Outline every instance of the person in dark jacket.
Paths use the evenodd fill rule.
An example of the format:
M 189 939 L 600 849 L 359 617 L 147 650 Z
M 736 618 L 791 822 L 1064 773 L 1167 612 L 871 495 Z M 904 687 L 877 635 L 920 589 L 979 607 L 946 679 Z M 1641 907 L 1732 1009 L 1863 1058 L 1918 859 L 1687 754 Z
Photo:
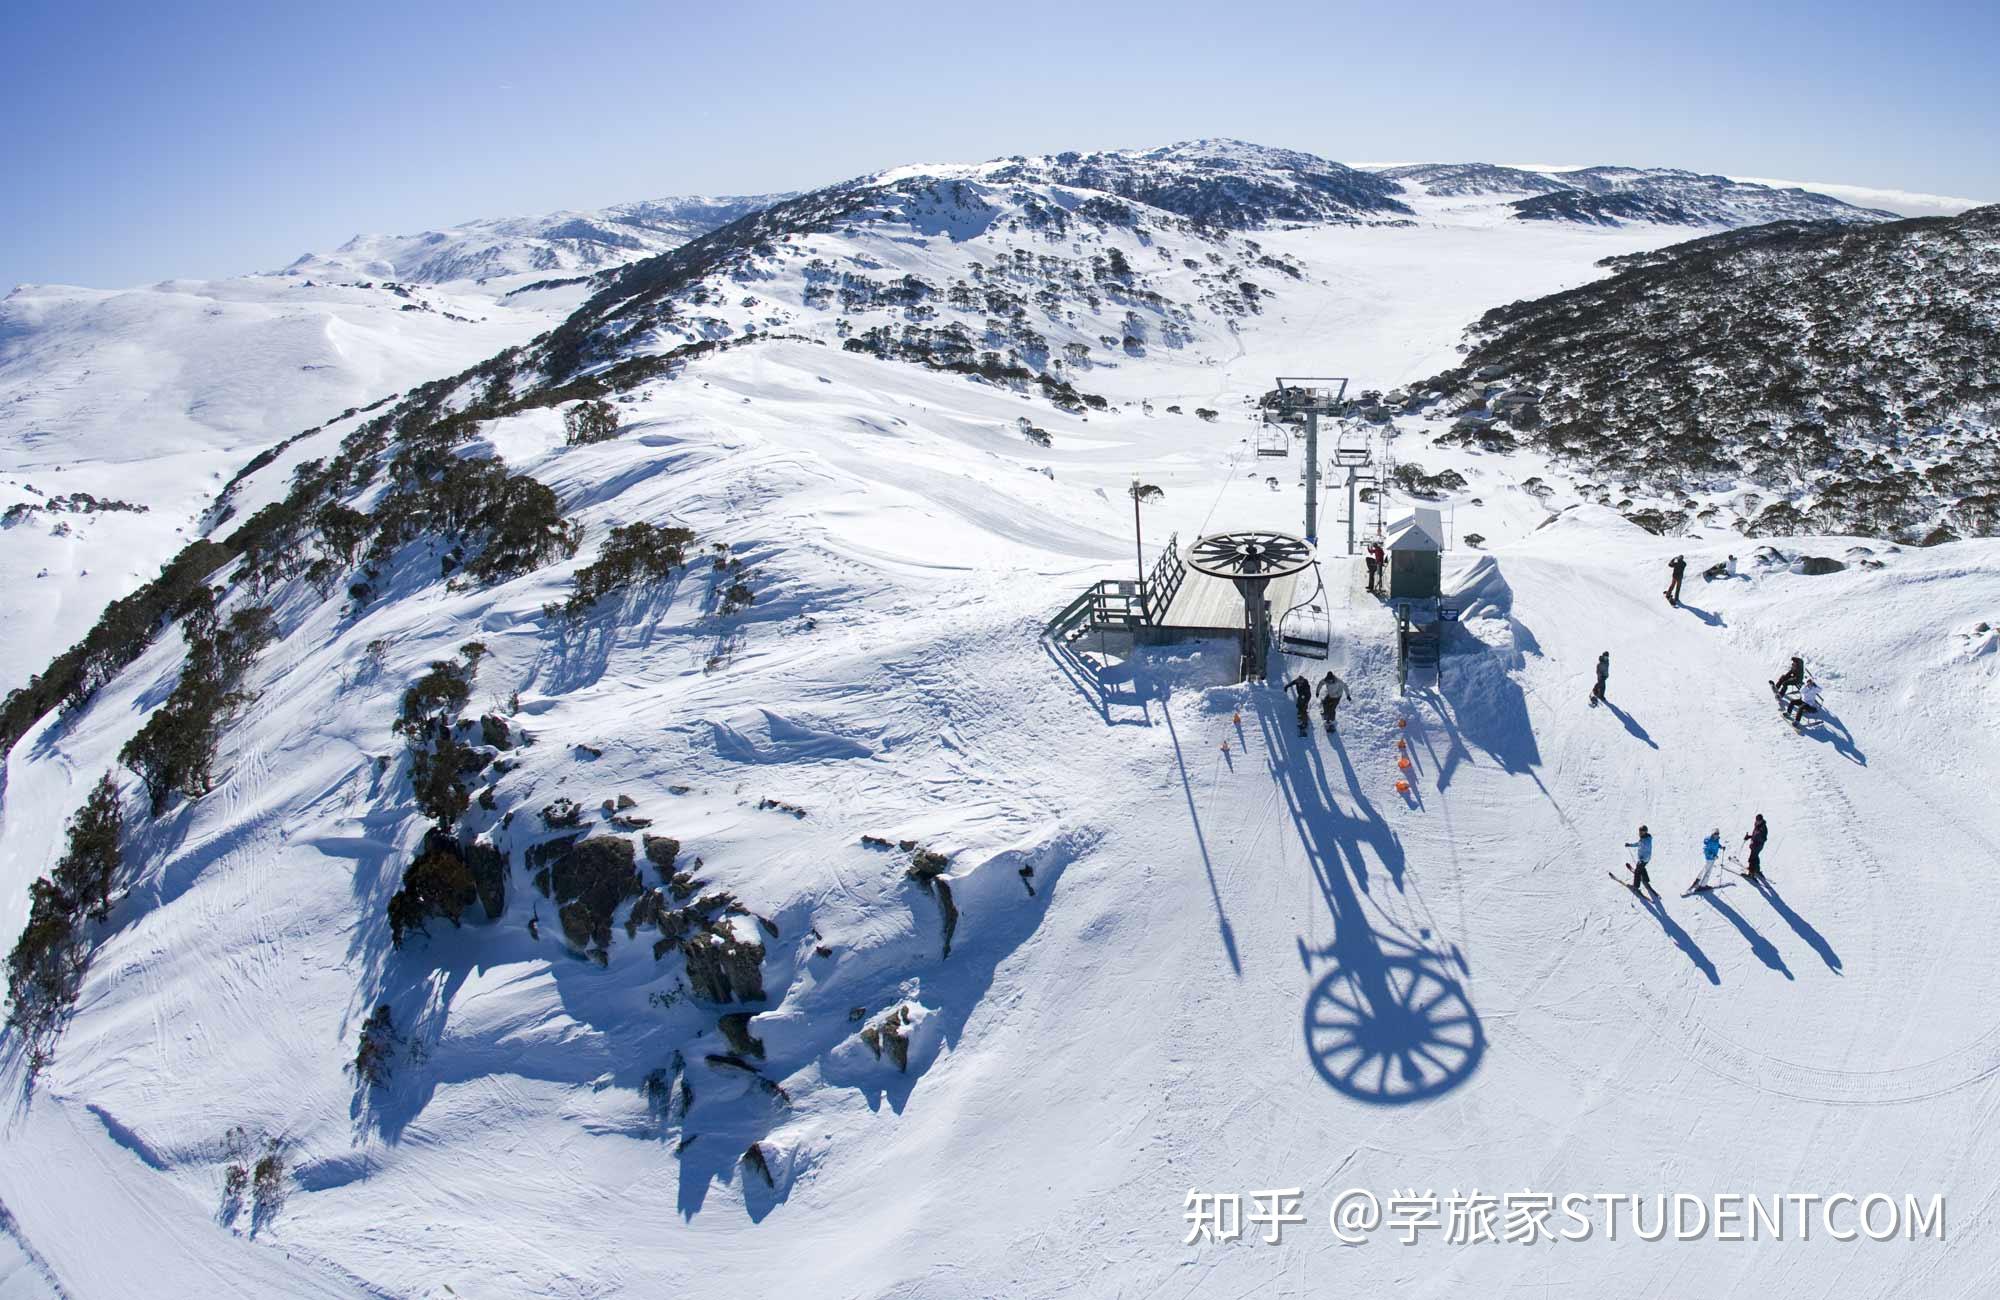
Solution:
M 1760 858 L 1768 838 L 1768 829 L 1764 816 L 1760 813 L 1755 816 L 1752 830 L 1743 838 L 1749 847 L 1745 871 L 1746 877 L 1759 878 L 1762 874 Z
M 1595 685 L 1590 697 L 1593 703 L 1604 701 L 1610 668 L 1610 656 L 1608 650 L 1601 653 L 1597 662 Z
M 1295 695 L 1299 731 L 1302 736 L 1307 732 L 1310 706 L 1313 690 L 1312 683 L 1301 673 L 1287 684 L 1287 688 Z
M 1805 667 L 1802 657 L 1796 655 L 1791 658 L 1790 666 L 1780 677 L 1771 683 L 1773 692 L 1782 698 L 1787 690 L 1797 690 L 1801 688 L 1805 677 Z
M 1678 554 L 1669 562 L 1670 580 L 1665 594 L 1669 603 L 1677 607 L 1679 603 L 1686 562 L 1684 556 Z
M 1367 549 L 1367 554 L 1371 561 L 1371 584 L 1369 590 L 1378 595 L 1386 595 L 1386 581 L 1387 557 L 1380 543 L 1370 543 Z

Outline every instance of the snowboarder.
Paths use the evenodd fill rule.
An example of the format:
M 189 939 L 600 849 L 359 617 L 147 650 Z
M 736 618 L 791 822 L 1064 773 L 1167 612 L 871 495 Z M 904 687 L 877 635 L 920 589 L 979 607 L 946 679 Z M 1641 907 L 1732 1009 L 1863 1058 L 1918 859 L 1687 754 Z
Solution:
M 1351 690 L 1345 682 L 1330 670 L 1321 679 L 1318 689 L 1322 718 L 1326 730 L 1330 735 L 1337 729 L 1337 708 L 1342 698 L 1351 699 Z
M 1734 579 L 1737 575 L 1737 563 L 1735 555 L 1728 555 L 1724 561 L 1715 563 L 1703 572 L 1704 581 L 1711 582 L 1720 579 Z
M 1610 656 L 1608 650 L 1601 653 L 1597 662 L 1595 685 L 1590 697 L 1593 705 L 1604 701 L 1610 666 Z
M 1367 590 L 1372 594 L 1376 593 L 1378 587 L 1380 563 L 1375 554 L 1372 544 L 1364 553 L 1367 579 Z
M 1802 725 L 1806 714 L 1817 714 L 1821 711 L 1823 694 L 1816 680 L 1807 679 L 1791 707 L 1790 719 L 1796 727 Z
M 1631 887 L 1636 891 L 1642 889 L 1652 890 L 1648 868 L 1653 846 L 1652 838 L 1646 825 L 1640 825 L 1637 840 L 1624 846 L 1636 849 L 1636 862 L 1627 866 L 1632 875 Z
M 1805 666 L 1801 656 L 1794 655 L 1787 670 L 1777 679 L 1770 684 L 1774 693 L 1782 699 L 1787 690 L 1797 690 L 1802 684 L 1805 677 Z
M 1287 684 L 1287 688 L 1295 695 L 1299 732 L 1301 736 L 1307 735 L 1309 708 L 1313 690 L 1312 685 L 1304 675 L 1300 674 Z
M 1689 889 L 1690 894 L 1712 888 L 1709 882 L 1718 866 L 1723 846 L 1721 833 L 1719 828 L 1713 828 L 1702 844 L 1703 867 Z
M 1669 562 L 1670 580 L 1665 595 L 1670 605 L 1678 607 L 1680 603 L 1680 595 L 1686 562 L 1684 556 L 1678 554 Z
M 1750 846 L 1744 875 L 1748 878 L 1755 879 L 1761 877 L 1761 853 L 1768 839 L 1768 829 L 1764 816 L 1760 813 L 1755 815 L 1753 829 L 1743 838 Z
M 1387 563 L 1386 555 L 1379 542 L 1369 543 L 1367 554 L 1372 563 L 1371 568 L 1372 583 L 1369 589 L 1373 594 L 1386 595 L 1385 586 Z

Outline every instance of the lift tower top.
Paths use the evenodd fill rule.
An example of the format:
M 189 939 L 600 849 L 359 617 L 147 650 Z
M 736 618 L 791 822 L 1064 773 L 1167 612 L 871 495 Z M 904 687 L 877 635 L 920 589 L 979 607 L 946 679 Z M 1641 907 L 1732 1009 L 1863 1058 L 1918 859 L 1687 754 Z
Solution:
M 1279 415 L 1302 415 L 1306 423 L 1304 536 L 1310 542 L 1317 542 L 1317 530 L 1319 465 L 1318 460 L 1318 422 L 1321 415 L 1335 415 L 1343 408 L 1345 390 L 1349 381 L 1344 377 L 1279 377 L 1271 405 Z

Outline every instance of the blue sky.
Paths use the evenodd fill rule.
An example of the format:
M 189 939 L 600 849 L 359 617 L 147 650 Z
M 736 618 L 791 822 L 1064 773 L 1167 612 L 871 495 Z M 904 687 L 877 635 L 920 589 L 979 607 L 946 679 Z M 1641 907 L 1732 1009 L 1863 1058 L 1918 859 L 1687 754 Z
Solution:
M 0 281 L 118 285 L 269 269 L 363 231 L 410 232 L 473 217 L 530 213 L 681 193 L 794 190 L 897 164 L 1234 136 L 1349 161 L 1485 160 L 1653 164 L 2000 199 L 2000 3 L 1922 3 L 1716 4 L 1218 3 L 811 4 L 772 0 L 702 3 L 256 3 L 0 0 Z

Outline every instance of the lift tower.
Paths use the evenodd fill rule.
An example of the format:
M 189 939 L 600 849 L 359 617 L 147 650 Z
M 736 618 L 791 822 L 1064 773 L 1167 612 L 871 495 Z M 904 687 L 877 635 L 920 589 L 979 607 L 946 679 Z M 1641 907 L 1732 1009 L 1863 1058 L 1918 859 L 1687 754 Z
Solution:
M 1297 378 L 1278 377 L 1273 405 L 1280 416 L 1302 415 L 1306 423 L 1304 536 L 1308 542 L 1317 543 L 1317 531 L 1319 463 L 1318 458 L 1318 425 L 1320 416 L 1337 414 L 1342 407 L 1348 379 L 1319 377 Z
M 1203 536 L 1188 549 L 1187 565 L 1198 573 L 1231 581 L 1243 599 L 1245 610 L 1243 631 L 1242 680 L 1261 681 L 1267 673 L 1267 650 L 1271 629 L 1266 587 L 1272 580 L 1297 574 L 1312 563 L 1313 548 L 1299 538 L 1280 533 L 1253 530 Z

